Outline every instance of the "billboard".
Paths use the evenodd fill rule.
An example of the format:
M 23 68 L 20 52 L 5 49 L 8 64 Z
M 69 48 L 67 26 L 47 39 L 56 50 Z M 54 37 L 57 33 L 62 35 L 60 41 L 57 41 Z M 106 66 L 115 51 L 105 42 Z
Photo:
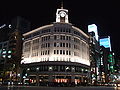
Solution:
M 94 32 L 95 33 L 95 37 L 98 42 L 98 33 L 97 26 L 94 24 L 90 24 L 92 25 L 88 25 L 88 32 Z
M 110 52 L 111 50 L 111 45 L 110 40 L 110 36 L 106 37 L 108 38 L 102 38 L 99 40 L 100 44 L 100 46 L 104 46 L 106 48 L 110 48 Z

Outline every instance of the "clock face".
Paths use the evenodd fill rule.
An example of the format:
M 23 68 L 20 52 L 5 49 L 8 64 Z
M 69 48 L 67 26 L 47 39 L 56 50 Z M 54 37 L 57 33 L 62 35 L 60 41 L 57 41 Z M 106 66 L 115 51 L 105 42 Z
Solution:
M 66 13 L 63 11 L 61 11 L 60 14 L 61 17 L 65 17 Z

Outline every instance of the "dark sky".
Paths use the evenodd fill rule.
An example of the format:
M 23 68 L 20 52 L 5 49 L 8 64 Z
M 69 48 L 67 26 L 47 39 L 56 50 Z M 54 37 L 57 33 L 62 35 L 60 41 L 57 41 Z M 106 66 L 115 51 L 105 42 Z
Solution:
M 83 30 L 85 32 L 87 32 L 87 25 L 95 23 L 98 27 L 99 36 L 111 36 L 112 50 L 117 53 L 116 54 L 120 55 L 120 37 L 119 33 L 120 19 L 120 7 L 119 2 L 116 2 L 116 0 L 14 0 L 16 1 L 10 0 L 1 0 L 0 5 L 0 25 L 9 21 L 13 18 L 17 16 L 21 16 L 31 22 L 31 28 L 34 29 L 41 26 L 55 22 L 56 11 L 58 7 L 59 9 L 62 1 L 63 1 L 65 10 L 66 9 L 68 9 L 69 15 L 69 22 Z

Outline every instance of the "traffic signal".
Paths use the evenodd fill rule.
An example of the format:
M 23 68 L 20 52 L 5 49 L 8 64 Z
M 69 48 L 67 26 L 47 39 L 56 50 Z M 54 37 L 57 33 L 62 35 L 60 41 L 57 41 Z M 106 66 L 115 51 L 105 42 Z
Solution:
M 112 63 L 113 62 L 113 58 L 112 54 L 109 54 L 108 57 L 108 62 Z
M 115 64 L 114 55 L 110 53 L 108 56 L 108 62 L 112 65 L 114 65 Z
M 114 60 L 114 56 L 110 53 L 108 56 L 109 68 L 111 73 L 115 72 L 114 71 L 114 64 L 115 64 Z

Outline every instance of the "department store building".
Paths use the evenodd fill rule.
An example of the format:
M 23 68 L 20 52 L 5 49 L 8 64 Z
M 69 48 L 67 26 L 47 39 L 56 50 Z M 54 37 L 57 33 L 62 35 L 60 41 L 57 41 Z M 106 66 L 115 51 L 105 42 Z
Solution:
M 31 81 L 28 83 L 32 84 L 47 85 L 48 83 L 55 84 L 69 84 L 73 83 L 77 85 L 77 84 L 81 85 L 79 84 L 87 83 L 90 77 L 90 72 L 89 74 L 90 69 L 89 52 L 89 36 L 80 29 L 74 26 L 70 23 L 69 24 L 68 15 L 68 10 L 61 7 L 61 9 L 57 9 L 56 16 L 56 22 L 54 22 L 51 24 L 40 27 L 24 34 L 23 33 L 24 38 L 23 45 L 23 57 L 21 62 L 22 66 L 23 74 L 23 82 L 25 82 L 27 80 Z

